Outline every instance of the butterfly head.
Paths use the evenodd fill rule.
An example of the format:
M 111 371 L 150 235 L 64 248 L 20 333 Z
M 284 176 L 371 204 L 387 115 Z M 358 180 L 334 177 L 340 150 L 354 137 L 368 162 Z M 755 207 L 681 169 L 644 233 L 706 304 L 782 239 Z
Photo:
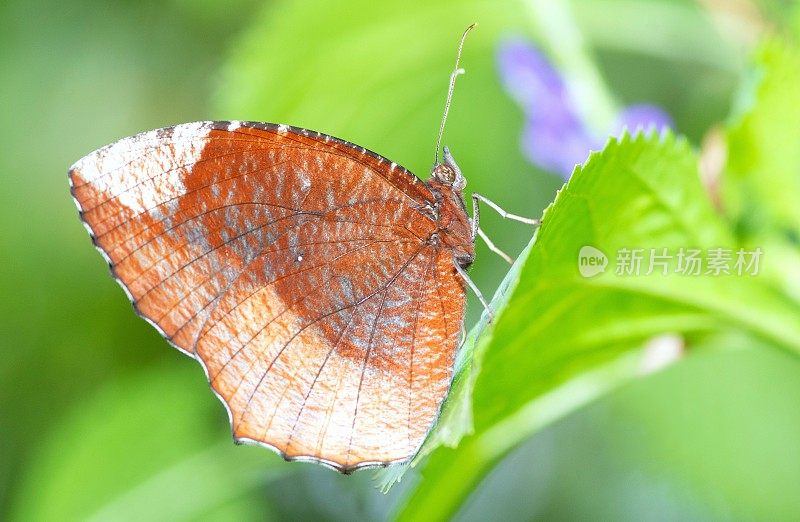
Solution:
M 448 148 L 444 146 L 443 163 L 436 164 L 432 170 L 432 177 L 443 184 L 451 187 L 457 191 L 463 191 L 466 186 L 466 180 Z

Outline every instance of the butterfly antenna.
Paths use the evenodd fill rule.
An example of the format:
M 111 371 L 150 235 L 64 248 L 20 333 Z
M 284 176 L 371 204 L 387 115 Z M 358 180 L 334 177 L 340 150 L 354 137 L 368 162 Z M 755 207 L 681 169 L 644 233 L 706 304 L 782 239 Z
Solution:
M 456 78 L 465 72 L 465 70 L 459 67 L 460 58 L 465 40 L 470 31 L 479 24 L 474 23 L 467 27 L 462 35 L 459 43 L 455 65 L 454 69 L 450 77 L 448 93 L 438 135 L 436 145 L 434 165 L 438 165 L 442 137 L 453 94 Z

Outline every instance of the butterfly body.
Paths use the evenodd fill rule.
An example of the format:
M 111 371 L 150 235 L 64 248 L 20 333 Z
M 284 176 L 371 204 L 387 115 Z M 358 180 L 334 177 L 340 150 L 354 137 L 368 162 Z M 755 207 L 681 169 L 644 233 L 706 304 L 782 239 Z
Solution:
M 459 187 L 445 181 L 438 179 L 435 172 L 431 179 L 425 182 L 436 196 L 437 204 L 436 214 L 437 218 L 437 229 L 436 236 L 441 247 L 451 251 L 455 260 L 464 268 L 468 268 L 474 260 L 474 240 L 471 229 L 471 223 L 467 214 L 463 193 L 463 187 Z
M 405 461 L 416 452 L 435 420 L 448 389 L 464 313 L 465 285 L 456 268 L 469 266 L 474 257 L 474 240 L 463 199 L 464 180 L 448 153 L 427 182 L 373 152 L 334 137 L 290 126 L 247 122 L 200 122 L 151 131 L 124 139 L 89 154 L 70 168 L 70 186 L 85 226 L 137 310 L 177 348 L 202 363 L 211 387 L 226 406 L 236 441 L 269 446 L 288 459 L 313 460 L 346 472 L 360 467 Z

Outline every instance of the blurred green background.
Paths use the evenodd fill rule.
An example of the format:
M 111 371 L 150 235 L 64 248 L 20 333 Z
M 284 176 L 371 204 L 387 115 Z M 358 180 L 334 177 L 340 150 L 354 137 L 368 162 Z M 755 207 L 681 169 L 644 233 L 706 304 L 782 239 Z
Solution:
M 173 350 L 132 309 L 84 232 L 68 192 L 66 170 L 74 161 L 97 147 L 142 130 L 203 119 L 243 119 L 288 123 L 334 134 L 379 152 L 423 176 L 427 174 L 458 35 L 471 21 L 481 22 L 464 50 L 465 77 L 460 78 L 445 138 L 474 189 L 519 214 L 538 215 L 561 184 L 559 177 L 528 165 L 518 148 L 523 115 L 501 88 L 495 65 L 496 45 L 504 35 L 527 35 L 557 57 L 563 43 L 547 34 L 548 20 L 526 2 L 352 1 L 336 3 L 244 0 L 71 2 L 6 0 L 0 7 L 0 138 L 5 146 L 0 157 L 0 229 L 4 237 L 0 257 L 0 518 L 25 520 L 321 518 L 335 520 L 389 517 L 418 478 L 413 471 L 386 496 L 375 489 L 369 470 L 347 478 L 310 464 L 288 464 L 261 448 L 233 446 L 223 406 L 213 397 L 197 364 Z M 457 515 L 462 519 L 800 519 L 800 361 L 788 355 L 748 345 L 738 350 L 700 351 L 666 370 L 628 386 L 539 433 L 508 456 L 484 480 Z M 693 0 L 576 0 L 563 6 L 616 104 L 655 102 L 672 114 L 677 130 L 699 148 L 708 132 L 728 118 L 751 51 L 763 33 L 800 27 L 794 2 Z M 483 226 L 503 248 L 516 253 L 529 240 L 531 231 L 487 213 Z M 473 279 L 490 295 L 508 267 L 480 244 Z M 471 300 L 468 324 L 476 320 L 478 309 Z

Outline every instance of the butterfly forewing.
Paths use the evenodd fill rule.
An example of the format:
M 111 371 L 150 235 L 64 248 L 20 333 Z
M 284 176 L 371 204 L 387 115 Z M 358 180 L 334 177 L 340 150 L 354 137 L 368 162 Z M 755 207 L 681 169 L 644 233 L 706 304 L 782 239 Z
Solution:
M 310 458 L 343 470 L 408 459 L 420 445 L 435 418 L 448 387 L 464 310 L 464 286 L 454 269 L 452 252 L 430 240 L 436 229 L 433 192 L 410 172 L 374 153 L 332 137 L 288 126 L 242 122 L 197 122 L 140 134 L 104 147 L 77 162 L 70 171 L 71 189 L 90 234 L 139 312 L 179 349 L 201 360 L 213 388 L 227 406 L 236 439 L 265 444 L 289 458 Z

